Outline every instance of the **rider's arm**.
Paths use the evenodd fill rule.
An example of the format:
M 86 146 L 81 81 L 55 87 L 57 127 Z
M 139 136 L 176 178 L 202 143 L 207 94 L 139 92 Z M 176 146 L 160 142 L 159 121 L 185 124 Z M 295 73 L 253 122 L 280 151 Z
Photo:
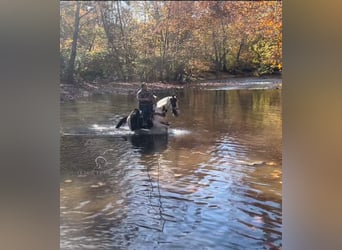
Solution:
M 157 96 L 153 94 L 153 102 L 156 103 L 158 99 L 158 97 Z

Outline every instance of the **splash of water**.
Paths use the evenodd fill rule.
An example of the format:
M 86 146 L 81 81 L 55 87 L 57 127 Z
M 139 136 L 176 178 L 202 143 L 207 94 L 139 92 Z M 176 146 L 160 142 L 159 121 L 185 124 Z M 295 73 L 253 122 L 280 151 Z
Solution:
M 131 132 L 128 127 L 122 127 L 122 128 L 118 130 L 114 125 L 103 125 L 93 124 L 90 129 L 95 131 L 97 133 L 103 135 L 125 135 L 132 134 L 132 130 Z
M 115 126 L 113 125 L 103 125 L 93 124 L 91 128 L 94 130 L 101 131 L 115 130 Z
M 170 128 L 169 133 L 175 136 L 181 136 L 186 135 L 191 133 L 191 131 L 182 129 L 173 129 L 175 128 L 171 129 Z

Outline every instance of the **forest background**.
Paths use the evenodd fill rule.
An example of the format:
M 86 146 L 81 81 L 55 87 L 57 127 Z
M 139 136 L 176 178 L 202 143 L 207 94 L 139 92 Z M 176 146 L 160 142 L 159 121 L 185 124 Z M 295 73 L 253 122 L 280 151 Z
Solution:
M 204 80 L 211 75 L 218 79 L 223 75 L 256 76 L 275 74 L 280 74 L 282 70 L 282 1 L 73 1 L 60 1 L 60 76 L 61 82 L 70 84 L 79 82 L 100 83 L 123 81 L 170 82 L 184 83 Z

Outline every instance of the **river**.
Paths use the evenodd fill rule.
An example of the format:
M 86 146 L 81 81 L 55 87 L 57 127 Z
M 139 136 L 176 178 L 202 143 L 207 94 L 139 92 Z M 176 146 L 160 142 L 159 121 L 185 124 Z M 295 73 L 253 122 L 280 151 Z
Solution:
M 164 136 L 135 136 L 126 128 L 115 129 L 116 123 L 136 106 L 135 94 L 123 95 L 100 95 L 61 104 L 60 193 L 60 249 L 275 249 L 282 246 L 282 143 L 281 89 L 271 88 L 257 88 L 258 83 L 253 83 L 255 87 L 235 89 L 222 87 L 214 88 L 206 87 L 159 91 L 158 97 L 177 94 L 181 115 L 177 118 L 169 116 L 170 127 L 169 134 Z

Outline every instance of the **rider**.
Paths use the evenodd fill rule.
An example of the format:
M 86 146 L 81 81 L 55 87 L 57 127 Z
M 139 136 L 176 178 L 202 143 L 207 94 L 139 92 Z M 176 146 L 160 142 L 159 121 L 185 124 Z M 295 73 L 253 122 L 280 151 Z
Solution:
M 146 83 L 142 83 L 140 89 L 137 93 L 137 97 L 139 104 L 139 109 L 141 110 L 143 118 L 143 127 L 148 128 L 152 127 L 153 126 L 152 121 L 153 112 L 154 108 L 153 107 L 156 101 L 156 97 L 147 87 Z

